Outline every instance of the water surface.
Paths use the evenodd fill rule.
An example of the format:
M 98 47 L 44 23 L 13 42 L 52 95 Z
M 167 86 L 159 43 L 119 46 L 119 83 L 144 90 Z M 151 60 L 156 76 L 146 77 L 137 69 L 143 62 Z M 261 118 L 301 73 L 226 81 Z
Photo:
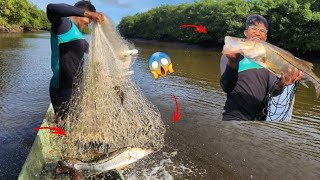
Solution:
M 166 144 L 162 151 L 151 156 L 144 161 L 139 162 L 134 169 L 128 173 L 131 179 L 138 179 L 142 177 L 169 179 L 173 178 L 180 179 L 237 179 L 241 178 L 247 179 L 320 179 L 320 100 L 315 98 L 315 91 L 313 87 L 307 88 L 299 86 L 294 106 L 293 119 L 287 123 L 261 122 L 221 122 L 221 115 L 226 98 L 219 85 L 220 72 L 219 63 L 221 53 L 212 49 L 202 49 L 177 46 L 173 44 L 141 43 L 134 44 L 139 51 L 139 56 L 133 67 L 134 73 L 133 78 L 150 101 L 158 107 L 167 127 Z M 0 179 L 17 178 L 29 151 L 36 133 L 32 128 L 39 126 L 46 112 L 50 101 L 48 91 L 50 78 L 52 74 L 50 68 L 50 46 L 48 33 L 35 34 L 0 34 L 0 139 L 2 143 L 0 151 Z M 148 68 L 147 62 L 150 55 L 157 51 L 165 51 L 171 58 L 175 72 L 164 78 L 154 79 Z M 172 122 L 174 106 L 173 94 L 178 98 L 181 117 L 177 123 Z M 316 74 L 320 76 L 320 64 L 314 64 Z

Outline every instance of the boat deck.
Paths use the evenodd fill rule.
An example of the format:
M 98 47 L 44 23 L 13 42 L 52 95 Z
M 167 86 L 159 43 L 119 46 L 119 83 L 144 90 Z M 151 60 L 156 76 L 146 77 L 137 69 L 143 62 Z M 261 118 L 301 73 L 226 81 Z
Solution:
M 35 180 L 39 179 L 44 180 L 56 179 L 67 180 L 71 179 L 69 175 L 66 174 L 55 177 L 52 176 L 52 173 L 58 161 L 61 159 L 60 150 L 55 147 L 50 136 L 58 136 L 55 134 L 51 134 L 50 130 L 40 130 L 38 132 L 31 149 L 18 178 L 20 180 Z M 123 175 L 122 175 L 121 171 L 111 171 L 111 172 L 95 175 L 96 177 L 90 175 L 90 178 L 95 178 L 100 179 L 100 177 L 111 179 L 124 179 Z M 49 122 L 54 116 L 54 111 L 51 103 L 48 110 L 41 126 L 41 127 L 45 126 L 49 126 Z M 81 173 L 85 180 L 89 173 Z

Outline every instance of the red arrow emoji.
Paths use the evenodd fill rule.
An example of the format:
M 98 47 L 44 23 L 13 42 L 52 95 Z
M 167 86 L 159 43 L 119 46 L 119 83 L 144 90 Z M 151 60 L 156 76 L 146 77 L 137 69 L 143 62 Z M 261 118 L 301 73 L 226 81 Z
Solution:
M 207 32 L 204 26 L 200 24 L 201 25 L 187 24 L 183 24 L 179 26 L 182 28 L 191 27 L 191 28 L 195 28 L 195 32 L 196 31 L 200 33 L 205 33 L 206 35 Z
M 34 130 L 39 131 L 37 130 L 46 129 L 52 130 L 54 131 L 50 133 L 54 134 L 58 134 L 64 136 L 62 135 L 66 135 L 65 134 L 62 128 L 58 126 L 56 127 L 44 127 L 34 128 Z
M 176 111 L 173 111 L 173 121 L 174 123 L 177 122 L 181 115 L 179 112 L 178 102 L 175 95 L 173 95 L 174 97 L 175 102 L 176 106 Z

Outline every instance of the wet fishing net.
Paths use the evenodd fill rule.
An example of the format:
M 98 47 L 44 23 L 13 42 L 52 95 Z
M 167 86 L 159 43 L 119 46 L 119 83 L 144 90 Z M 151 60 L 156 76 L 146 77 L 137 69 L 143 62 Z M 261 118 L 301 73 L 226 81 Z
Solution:
M 131 66 L 136 52 L 133 45 L 122 38 L 110 20 L 106 16 L 105 19 L 101 24 L 94 24 L 89 51 L 88 59 L 83 66 L 83 73 L 80 73 L 74 85 L 72 97 L 68 105 L 67 111 L 61 124 L 67 136 L 60 138 L 63 159 L 77 159 L 83 161 L 91 161 L 102 156 L 126 147 L 137 147 L 158 150 L 163 146 L 165 129 L 159 113 L 158 109 L 149 102 L 143 95 L 141 91 L 131 78 Z
M 279 122 L 283 121 L 287 121 L 291 120 L 292 116 L 293 104 L 294 104 L 295 94 L 297 90 L 298 82 L 297 82 L 293 84 L 285 87 L 283 91 L 280 95 L 273 97 L 272 96 L 274 89 L 274 87 L 271 89 L 267 96 L 266 100 L 268 105 L 267 106 L 267 114 L 265 114 L 267 118 L 267 121 L 275 121 Z M 278 83 L 276 82 L 275 81 L 274 86 Z

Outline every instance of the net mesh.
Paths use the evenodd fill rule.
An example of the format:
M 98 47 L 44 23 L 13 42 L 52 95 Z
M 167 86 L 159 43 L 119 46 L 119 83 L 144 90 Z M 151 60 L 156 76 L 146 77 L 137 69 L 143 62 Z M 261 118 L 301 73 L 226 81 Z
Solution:
M 66 136 L 60 137 L 60 143 L 62 151 L 62 155 L 64 159 L 77 159 L 83 161 L 89 161 L 113 151 L 128 147 L 137 147 L 158 150 L 163 146 L 165 129 L 158 109 L 149 102 L 143 95 L 141 91 L 131 78 L 132 71 L 130 71 L 133 57 L 130 53 L 134 49 L 134 45 L 123 39 L 107 16 L 105 19 L 101 24 L 94 24 L 89 51 L 88 59 L 83 66 L 83 73 L 79 73 L 74 85 L 72 97 L 69 102 L 66 114 L 60 124 L 64 129 Z
M 289 87 L 284 88 L 283 92 L 276 98 L 272 97 L 273 91 L 274 91 L 274 87 L 273 87 L 268 94 L 266 99 L 268 104 L 267 107 L 268 114 L 266 114 L 268 122 L 269 121 L 288 121 L 291 119 L 293 106 L 295 94 L 297 90 L 298 82 L 296 82 L 288 88 Z M 277 84 L 277 80 L 274 84 L 274 86 Z

